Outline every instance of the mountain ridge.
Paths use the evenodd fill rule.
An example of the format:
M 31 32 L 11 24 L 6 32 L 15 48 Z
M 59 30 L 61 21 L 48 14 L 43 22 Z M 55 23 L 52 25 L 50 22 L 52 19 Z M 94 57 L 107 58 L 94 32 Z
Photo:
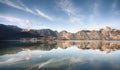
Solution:
M 26 30 L 13 25 L 6 25 L 0 24 L 0 40 L 11 40 L 11 39 L 15 40 L 13 39 L 17 40 L 23 38 L 41 38 L 45 37 L 46 41 L 48 39 L 49 41 L 49 37 L 51 40 L 54 36 L 54 39 L 61 40 L 120 40 L 120 30 L 115 29 L 107 26 L 98 30 L 82 30 L 75 33 L 67 32 L 69 31 L 64 30 L 60 32 L 51 30 L 52 29 L 33 29 L 27 30 L 26 28 Z

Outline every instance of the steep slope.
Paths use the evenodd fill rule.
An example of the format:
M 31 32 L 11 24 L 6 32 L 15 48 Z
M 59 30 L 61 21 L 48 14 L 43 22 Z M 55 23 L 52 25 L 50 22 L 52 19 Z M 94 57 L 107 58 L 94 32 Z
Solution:
M 22 29 L 16 26 L 8 25 L 6 25 L 0 24 L 0 40 L 6 40 L 16 38 L 17 34 L 18 33 L 22 31 Z
M 22 38 L 35 38 L 46 37 L 50 36 L 51 37 L 57 37 L 57 32 L 55 31 L 49 30 L 51 29 L 47 29 L 33 30 L 28 30 L 22 29 L 16 26 L 10 25 L 6 25 L 0 24 L 0 40 L 18 40 Z
M 35 37 L 39 37 L 41 36 L 36 33 L 32 31 L 22 31 L 24 30 L 16 26 L 10 25 L 6 25 L 0 24 L 0 40 L 19 40 L 21 38 L 30 38 Z
M 42 29 L 38 30 L 30 30 L 36 32 L 37 33 L 41 36 L 48 36 L 57 37 L 57 36 L 56 32 L 50 29 Z

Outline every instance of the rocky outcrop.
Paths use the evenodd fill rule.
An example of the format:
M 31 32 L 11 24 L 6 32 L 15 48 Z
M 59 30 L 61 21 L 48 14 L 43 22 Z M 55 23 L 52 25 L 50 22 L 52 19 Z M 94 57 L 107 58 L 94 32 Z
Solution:
M 62 31 L 58 33 L 58 39 L 62 40 L 66 40 L 71 39 L 72 33 L 69 32 L 69 33 L 66 31 Z
M 120 30 L 113 29 L 109 27 L 104 27 L 106 28 L 103 28 L 99 30 L 91 30 L 93 31 L 85 30 L 79 31 L 76 33 L 72 33 L 65 31 L 60 32 L 59 35 L 60 37 L 58 38 L 62 39 L 73 40 L 120 40 Z

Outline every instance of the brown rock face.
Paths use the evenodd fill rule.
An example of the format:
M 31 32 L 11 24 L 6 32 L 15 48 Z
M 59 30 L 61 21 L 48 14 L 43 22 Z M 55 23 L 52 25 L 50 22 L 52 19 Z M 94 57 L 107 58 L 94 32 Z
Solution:
M 106 28 L 103 28 L 99 30 L 96 31 L 96 30 L 91 31 L 87 30 L 78 31 L 77 33 L 72 33 L 65 31 L 60 32 L 58 35 L 59 39 L 65 40 L 63 39 L 68 40 L 120 40 L 120 30 L 113 29 L 109 27 L 104 27 Z

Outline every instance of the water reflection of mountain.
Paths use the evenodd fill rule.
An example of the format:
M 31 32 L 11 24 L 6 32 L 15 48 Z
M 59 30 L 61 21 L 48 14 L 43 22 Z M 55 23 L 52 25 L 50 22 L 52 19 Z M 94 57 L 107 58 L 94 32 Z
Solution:
M 16 42 L 7 43 L 7 45 L 3 43 L 1 46 L 2 47 L 6 47 L 1 49 L 0 50 L 0 55 L 7 54 L 11 54 L 16 53 L 22 51 L 22 48 L 29 48 L 31 50 L 46 50 L 47 51 L 58 48 L 58 47 L 64 49 L 74 46 L 80 48 L 78 49 L 88 50 L 86 49 L 100 50 L 102 52 L 109 53 L 113 51 L 118 50 L 120 49 L 120 42 L 111 42 L 107 41 L 109 42 L 99 41 L 91 41 L 93 42 L 85 41 L 81 41 L 77 42 L 73 41 L 60 41 L 58 42 L 54 42 L 40 43 L 39 42 L 35 43 L 28 43 L 30 42 L 26 43 L 22 43 Z
M 120 50 L 120 42 L 101 42 L 103 41 L 99 42 L 100 41 L 94 42 L 87 42 L 83 41 L 85 42 L 82 41 L 80 42 L 63 42 L 59 43 L 59 46 L 62 48 L 67 48 L 71 46 L 77 46 L 79 48 L 84 50 L 87 49 L 99 50 L 106 53 L 109 53 L 116 50 Z

